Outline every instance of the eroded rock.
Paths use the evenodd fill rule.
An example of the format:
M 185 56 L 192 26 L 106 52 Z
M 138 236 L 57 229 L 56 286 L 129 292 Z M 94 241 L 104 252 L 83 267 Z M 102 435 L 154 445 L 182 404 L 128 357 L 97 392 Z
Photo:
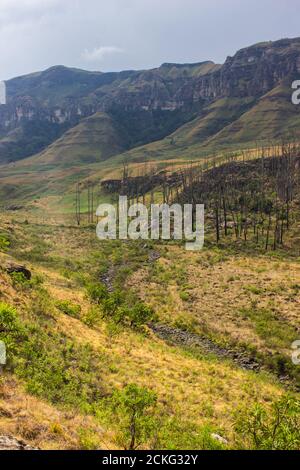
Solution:
M 25 443 L 25 442 L 18 440 L 15 438 L 11 436 L 0 436 L 0 450 L 13 450 L 11 451 L 20 450 L 27 451 L 34 450 L 38 450 L 34 448 L 33 448 Z

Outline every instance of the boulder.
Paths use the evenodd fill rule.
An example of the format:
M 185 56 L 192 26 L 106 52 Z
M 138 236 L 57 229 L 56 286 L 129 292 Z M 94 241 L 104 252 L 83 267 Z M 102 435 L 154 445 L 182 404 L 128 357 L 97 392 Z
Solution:
M 13 450 L 11 451 L 20 450 L 26 451 L 33 450 L 38 450 L 31 447 L 22 441 L 18 440 L 13 437 L 9 436 L 0 436 L 0 451 L 3 450 Z
M 211 433 L 211 437 L 217 441 L 224 445 L 227 445 L 228 443 L 228 441 L 224 438 L 221 436 L 217 434 L 213 433 L 212 435 Z
M 30 280 L 31 278 L 31 273 L 29 269 L 22 265 L 12 264 L 12 263 L 8 265 L 7 264 L 6 270 L 9 274 L 18 273 L 22 273 L 27 280 Z

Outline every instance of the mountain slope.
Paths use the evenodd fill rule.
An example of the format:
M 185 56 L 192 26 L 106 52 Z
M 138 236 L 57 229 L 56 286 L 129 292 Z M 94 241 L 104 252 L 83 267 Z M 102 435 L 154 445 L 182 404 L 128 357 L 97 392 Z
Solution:
M 84 163 L 87 164 L 101 161 L 115 154 L 122 152 L 126 147 L 126 141 L 110 116 L 104 113 L 97 113 L 83 120 L 76 126 L 69 130 L 60 138 L 39 155 L 30 159 L 31 162 L 36 161 L 36 163 L 65 166 L 75 165 Z
M 298 78 L 300 70 L 300 38 L 295 38 L 257 44 L 241 50 L 231 57 L 221 66 L 209 61 L 195 64 L 165 64 L 153 70 L 131 71 L 112 73 L 90 72 L 58 66 L 45 71 L 7 81 L 7 105 L 0 106 L 0 162 L 15 161 L 41 151 L 58 138 L 67 130 L 77 125 L 81 120 L 100 112 L 104 112 L 111 116 L 119 127 L 124 129 L 127 135 L 127 147 L 132 148 L 165 138 L 187 123 L 197 118 L 202 119 L 191 132 L 186 146 L 191 146 L 214 135 L 234 122 L 252 105 L 265 95 L 282 84 L 283 80 L 291 81 Z M 252 143 L 252 137 L 249 133 L 248 143 Z
M 282 84 L 275 88 L 270 92 L 265 95 L 247 112 L 239 119 L 221 131 L 208 142 L 207 145 L 221 147 L 225 145 L 242 145 L 251 142 L 260 141 L 264 142 L 271 141 L 277 141 L 283 138 L 299 140 L 300 136 L 300 109 L 291 103 L 291 89 L 286 85 Z
M 230 98 L 223 98 L 204 108 L 202 115 L 177 130 L 171 135 L 160 141 L 131 150 L 123 155 L 128 161 L 147 160 L 159 160 L 185 158 L 196 158 L 229 149 L 236 149 L 255 146 L 256 143 L 267 144 L 285 139 L 300 140 L 300 108 L 291 103 L 291 90 L 287 84 L 282 83 L 257 100 L 253 96 L 246 99 Z
M 291 83 L 300 76 L 300 38 L 258 44 L 237 52 L 234 57 L 228 57 L 224 65 L 220 66 L 210 62 L 194 64 L 164 64 L 156 69 L 145 71 L 134 71 L 106 74 L 81 71 L 59 67 L 8 82 L 8 104 L 0 107 L 0 162 L 7 162 L 7 148 L 11 147 L 10 165 L 2 165 L 0 194 L 3 199 L 31 200 L 35 195 L 44 196 L 71 193 L 75 180 L 92 176 L 99 179 L 108 175 L 113 176 L 124 160 L 138 164 L 149 161 L 189 160 L 212 156 L 216 153 L 255 147 L 257 142 L 269 144 L 287 137 L 300 138 L 299 113 L 300 107 L 291 104 Z M 35 155 L 19 162 L 33 146 Z
M 160 68 L 148 71 L 129 71 L 114 73 L 86 72 L 61 66 L 53 67 L 47 70 L 11 80 L 6 83 L 7 93 L 7 105 L 0 106 L 0 162 L 15 161 L 37 153 L 60 137 L 66 130 L 75 126 L 83 119 L 99 112 L 109 112 L 120 126 L 127 124 L 130 146 L 146 143 L 163 137 L 193 117 L 201 103 L 194 104 L 191 100 L 182 99 L 180 90 L 189 82 L 218 67 L 210 61 L 198 64 L 163 64 Z

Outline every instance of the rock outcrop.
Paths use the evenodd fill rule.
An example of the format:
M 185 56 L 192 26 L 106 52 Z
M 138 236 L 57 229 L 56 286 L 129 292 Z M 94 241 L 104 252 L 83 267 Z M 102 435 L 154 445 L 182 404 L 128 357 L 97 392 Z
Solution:
M 24 442 L 16 439 L 16 438 L 9 436 L 0 436 L 0 451 L 5 451 L 9 450 L 14 451 L 26 451 L 39 450 L 28 445 Z
M 31 272 L 29 269 L 22 265 L 18 265 L 13 263 L 9 263 L 5 268 L 8 274 L 20 273 L 21 275 L 22 273 L 25 278 L 25 279 L 30 280 L 31 278 Z

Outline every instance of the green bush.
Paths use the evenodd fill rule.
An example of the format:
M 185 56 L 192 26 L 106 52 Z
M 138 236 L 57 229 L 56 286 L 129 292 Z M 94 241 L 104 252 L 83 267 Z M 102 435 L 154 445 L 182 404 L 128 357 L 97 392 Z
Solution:
M 102 303 L 102 307 L 104 316 L 109 316 L 110 318 L 118 320 L 119 316 L 119 310 L 121 306 L 124 306 L 125 302 L 125 294 L 119 290 L 117 290 L 109 294 L 108 293 Z
M 0 251 L 5 251 L 9 248 L 10 244 L 10 242 L 8 238 L 4 235 L 1 235 L 0 233 Z
M 133 300 L 121 290 L 116 290 L 111 293 L 108 291 L 105 285 L 97 283 L 90 283 L 87 288 L 88 295 L 92 302 L 100 306 L 104 317 L 113 322 L 127 326 L 138 327 L 156 318 L 152 309 L 141 302 Z
M 141 302 L 135 304 L 133 308 L 129 309 L 129 319 L 132 327 L 133 326 L 140 326 L 145 324 L 156 319 L 156 317 L 153 309 L 150 307 Z
M 190 300 L 190 296 L 188 292 L 184 291 L 182 292 L 180 292 L 180 296 L 181 300 L 185 301 L 186 302 Z
M 248 447 L 257 450 L 299 450 L 300 446 L 300 399 L 287 395 L 276 401 L 269 410 L 260 404 L 257 404 L 249 410 L 244 410 L 238 414 L 236 421 L 236 431 L 243 435 L 243 441 L 246 437 Z
M 43 284 L 44 280 L 42 276 L 40 275 L 35 275 L 30 279 L 27 278 L 23 272 L 18 272 L 16 271 L 9 274 L 12 281 L 12 284 L 15 289 L 20 290 L 27 290 L 31 289 L 38 288 Z
M 103 303 L 102 307 L 104 316 L 110 319 L 116 323 L 126 325 L 132 327 L 139 327 L 156 318 L 153 309 L 141 302 L 136 302 L 133 306 L 129 306 L 126 302 L 124 294 L 120 291 L 116 291 L 108 296 Z
M 17 353 L 18 348 L 18 344 L 23 341 L 28 339 L 26 332 L 19 321 L 16 310 L 10 306 L 4 303 L 0 303 L 0 340 L 4 342 L 6 347 L 7 353 L 7 358 L 9 363 L 11 362 L 11 358 Z
M 81 307 L 81 306 L 77 304 L 74 304 L 67 300 L 63 301 L 57 301 L 56 300 L 55 305 L 58 309 L 59 310 L 65 314 L 78 319 L 79 317 L 80 319 Z
M 107 289 L 105 285 L 100 283 L 91 283 L 87 285 L 87 293 L 92 302 L 99 304 L 100 304 L 107 298 L 108 294 L 108 293 Z
M 134 384 L 129 384 L 123 390 L 114 392 L 114 393 L 109 401 L 109 405 L 115 414 L 116 421 L 118 422 L 118 443 L 126 450 L 134 450 L 146 443 L 153 433 L 155 426 L 153 414 L 157 401 L 156 394 L 152 391 L 145 388 L 141 388 Z
M 6 304 L 0 303 L 0 338 L 6 345 L 8 362 L 6 367 L 13 372 L 24 381 L 28 392 L 47 399 L 54 404 L 59 403 L 76 406 L 85 411 L 102 397 L 100 362 L 104 360 L 94 353 L 89 345 L 78 345 L 61 333 L 54 331 L 39 324 L 38 316 L 34 323 L 22 322 L 17 314 L 16 310 Z
M 98 323 L 101 317 L 101 312 L 97 306 L 92 306 L 84 316 L 83 315 L 82 321 L 88 326 L 92 328 L 93 327 Z
M 88 451 L 99 450 L 101 447 L 101 445 L 99 437 L 96 433 L 96 432 L 90 429 L 86 429 L 82 428 L 79 433 L 79 440 L 80 448 L 83 450 L 90 450 Z
M 13 272 L 9 274 L 12 280 L 13 287 L 17 289 L 23 290 L 30 289 L 32 286 L 31 281 L 27 279 L 27 277 L 21 272 Z

